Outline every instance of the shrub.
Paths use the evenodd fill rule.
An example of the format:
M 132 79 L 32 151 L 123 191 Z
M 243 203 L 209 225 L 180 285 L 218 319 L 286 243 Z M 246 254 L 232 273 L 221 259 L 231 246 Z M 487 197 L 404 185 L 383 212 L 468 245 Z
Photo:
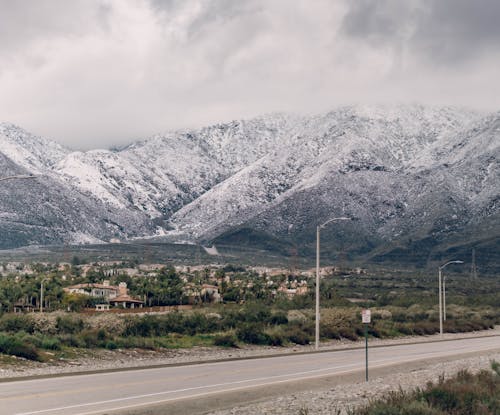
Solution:
M 22 340 L 15 336 L 2 333 L 0 335 L 0 353 L 12 355 L 25 358 L 31 360 L 40 360 L 40 356 L 36 348 L 31 344 L 27 342 Z
M 61 343 L 59 339 L 58 338 L 50 337 L 43 337 L 41 341 L 40 346 L 42 349 L 49 350 L 61 350 Z
M 249 344 L 257 344 L 261 345 L 270 344 L 270 336 L 265 333 L 259 325 L 252 323 L 247 323 L 242 325 L 242 327 L 237 330 L 236 335 L 239 340 Z
M 310 335 L 302 329 L 300 327 L 296 326 L 291 329 L 288 333 L 288 340 L 296 344 L 302 345 L 306 345 L 310 343 L 311 339 Z
M 81 332 L 84 327 L 84 321 L 80 318 L 76 318 L 72 316 L 58 316 L 56 320 L 56 329 L 58 333 L 70 334 L 77 333 Z
M 277 325 L 281 325 L 288 324 L 288 319 L 286 314 L 282 312 L 280 312 L 273 314 L 270 318 L 270 324 Z
M 218 335 L 214 337 L 214 345 L 216 346 L 237 348 L 238 346 L 237 344 L 237 340 L 234 335 L 224 334 L 226 335 Z
M 108 341 L 107 341 L 105 345 L 106 349 L 113 350 L 117 349 L 118 347 L 116 343 L 114 341 L 110 340 Z
M 147 337 L 152 335 L 154 331 L 154 327 L 158 325 L 155 323 L 156 319 L 152 316 L 145 316 L 141 318 L 133 318 L 128 321 L 128 324 L 125 330 L 125 336 L 136 336 Z
M 329 339 L 333 339 L 340 340 L 340 335 L 338 332 L 337 328 L 330 325 L 321 325 L 320 328 L 320 332 L 322 336 Z
M 64 335 L 60 335 L 59 338 L 62 344 L 63 344 L 70 347 L 81 348 L 85 347 L 85 343 L 81 337 L 82 336 L 70 334 L 66 334 Z
M 154 350 L 158 347 L 153 339 L 130 336 L 132 337 L 126 337 L 116 338 L 114 341 L 118 348 L 138 348 Z
M 359 338 L 358 337 L 356 333 L 354 328 L 350 327 L 340 327 L 339 330 L 339 335 L 343 338 L 350 340 L 355 341 Z
M 284 342 L 284 339 L 282 334 L 278 333 L 272 333 L 268 335 L 269 337 L 269 342 L 268 344 L 272 346 L 282 346 Z
M 371 403 L 367 406 L 351 412 L 354 415 L 434 415 L 452 414 L 457 415 L 484 415 L 500 413 L 500 377 L 496 370 L 499 364 L 492 362 L 492 371 L 482 371 L 474 375 L 465 370 L 460 371 L 455 377 L 447 380 L 442 376 L 437 384 L 430 382 L 424 390 L 416 390 L 412 392 L 397 391 L 389 393 L 381 399 Z
M 23 331 L 27 333 L 34 333 L 34 322 L 32 318 L 28 315 L 4 314 L 0 320 L 0 331 L 13 332 L 18 332 Z
M 103 347 L 105 343 L 102 339 L 99 339 L 99 333 L 97 330 L 87 329 L 81 333 L 81 338 L 86 348 L 90 348 Z

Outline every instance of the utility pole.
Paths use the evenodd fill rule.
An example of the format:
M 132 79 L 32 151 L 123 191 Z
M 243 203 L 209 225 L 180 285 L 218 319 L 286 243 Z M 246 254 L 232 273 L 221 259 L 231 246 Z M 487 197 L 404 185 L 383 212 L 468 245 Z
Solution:
M 476 281 L 477 277 L 476 258 L 475 253 L 475 248 L 473 248 L 472 251 L 471 271 L 471 279 Z
M 443 306 L 446 302 L 445 295 L 443 288 L 442 277 L 442 269 L 446 267 L 447 265 L 452 264 L 463 264 L 463 261 L 458 260 L 449 261 L 438 268 L 438 281 L 439 289 L 438 287 L 439 303 L 439 321 L 440 335 L 443 336 Z M 444 315 L 446 312 L 444 309 Z
M 45 278 L 41 280 L 40 295 L 40 313 L 43 313 L 43 309 L 44 293 L 44 282 L 48 280 L 49 279 Z
M 336 217 L 338 218 L 333 218 L 327 221 L 322 224 L 317 226 L 316 241 L 316 286 L 315 295 L 316 299 L 315 304 L 315 349 L 318 350 L 319 349 L 320 325 L 320 309 L 319 305 L 320 301 L 320 230 L 330 223 L 335 221 L 352 220 L 352 218 L 344 217 Z

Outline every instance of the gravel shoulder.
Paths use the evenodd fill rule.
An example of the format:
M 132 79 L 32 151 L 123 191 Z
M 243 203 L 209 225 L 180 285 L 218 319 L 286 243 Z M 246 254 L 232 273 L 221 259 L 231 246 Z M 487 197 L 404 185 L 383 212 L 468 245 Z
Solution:
M 348 410 L 367 404 L 371 401 L 382 396 L 388 392 L 400 389 L 409 390 L 425 386 L 428 381 L 436 382 L 442 375 L 446 378 L 451 377 L 461 370 L 466 369 L 474 373 L 482 369 L 488 369 L 492 360 L 500 361 L 500 352 L 491 353 L 439 363 L 428 363 L 422 362 L 417 365 L 411 365 L 406 369 L 400 367 L 393 373 L 376 376 L 368 382 L 360 381 L 355 382 L 347 381 L 343 384 L 338 384 L 333 387 L 289 394 L 248 405 L 235 407 L 230 409 L 207 412 L 207 415 L 301 415 L 348 415 Z

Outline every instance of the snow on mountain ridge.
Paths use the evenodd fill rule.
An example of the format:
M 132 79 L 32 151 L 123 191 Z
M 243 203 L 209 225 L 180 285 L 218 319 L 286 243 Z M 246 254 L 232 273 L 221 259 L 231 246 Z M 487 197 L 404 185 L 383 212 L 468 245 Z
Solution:
M 0 151 L 12 160 L 21 166 L 35 173 L 40 173 L 48 169 L 71 151 L 56 142 L 32 135 L 23 129 L 13 124 L 4 122 L 0 124 Z
M 449 211 L 463 216 L 460 210 L 471 212 L 496 211 L 493 202 L 498 186 L 498 136 L 495 115 L 484 118 L 482 114 L 448 107 L 426 107 L 419 105 L 394 106 L 347 106 L 316 116 L 275 114 L 200 128 L 159 134 L 117 150 L 70 151 L 7 124 L 0 124 L 0 151 L 29 171 L 46 175 L 70 188 L 101 209 L 105 225 L 95 226 L 96 235 L 71 227 L 73 235 L 89 235 L 103 240 L 111 234 L 128 235 L 124 220 L 109 216 L 112 211 L 135 222 L 134 235 L 140 235 L 141 217 L 145 224 L 143 234 L 165 233 L 174 240 L 205 240 L 248 223 L 272 232 L 284 232 L 292 221 L 301 221 L 303 230 L 311 225 L 307 220 L 319 220 L 333 210 L 367 218 L 363 226 L 382 238 L 394 238 L 417 225 L 423 228 L 432 209 L 438 215 L 448 214 L 436 205 L 429 206 L 430 196 L 440 184 L 444 205 L 448 193 L 456 195 Z
M 250 165 L 175 213 L 170 220 L 177 233 L 183 230 L 195 238 L 216 234 L 246 221 L 299 192 L 316 187 L 332 174 L 353 172 L 365 170 L 397 171 L 405 167 L 420 152 L 433 143 L 459 130 L 476 118 L 476 114 L 455 113 L 453 109 L 440 109 L 431 111 L 421 106 L 392 108 L 392 117 L 383 118 L 383 112 L 371 112 L 365 107 L 361 110 L 357 107 L 344 107 L 324 115 L 310 118 L 300 125 L 288 126 L 287 132 L 292 133 L 280 142 L 281 147 Z M 272 177 L 280 179 L 273 182 Z

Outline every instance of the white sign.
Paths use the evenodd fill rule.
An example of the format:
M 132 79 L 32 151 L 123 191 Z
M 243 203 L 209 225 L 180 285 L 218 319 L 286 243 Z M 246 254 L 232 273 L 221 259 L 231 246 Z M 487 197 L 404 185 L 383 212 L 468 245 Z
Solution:
M 366 323 L 367 324 L 371 322 L 371 310 L 367 309 L 363 309 L 362 312 L 362 323 Z

